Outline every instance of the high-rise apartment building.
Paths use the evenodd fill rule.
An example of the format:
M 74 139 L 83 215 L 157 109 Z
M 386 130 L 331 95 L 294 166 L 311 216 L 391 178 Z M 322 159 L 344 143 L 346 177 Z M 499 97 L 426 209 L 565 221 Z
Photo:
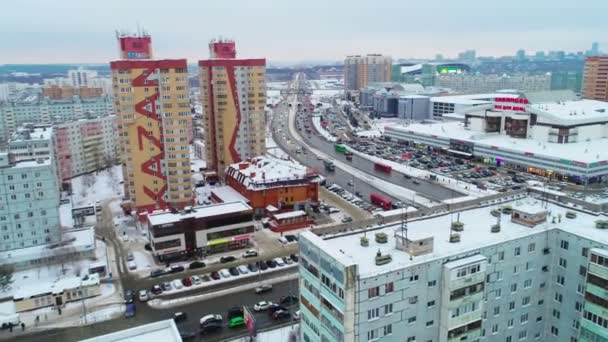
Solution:
M 521 198 L 515 201 L 463 211 L 457 215 L 452 214 L 389 225 L 357 234 L 329 234 L 325 239 L 310 232 L 301 232 L 299 241 L 300 255 L 299 270 L 300 280 L 301 341 L 421 341 L 444 342 L 467 341 L 475 342 L 558 341 L 596 342 L 608 340 L 608 243 L 607 222 L 587 213 L 530 198 Z
M 221 178 L 227 166 L 265 153 L 265 112 L 266 96 L 265 73 L 265 59 L 237 59 L 234 41 L 221 40 L 209 42 L 210 60 L 199 60 L 200 74 L 201 102 L 203 109 L 203 122 L 205 130 L 205 149 L 207 165 L 218 173 Z
M 116 114 L 118 115 L 118 122 L 125 195 L 138 212 L 164 208 L 179 208 L 189 205 L 192 199 L 188 137 L 189 120 L 191 120 L 188 93 L 187 64 L 186 59 L 168 60 L 159 60 L 143 59 L 152 56 L 150 35 L 122 35 L 118 36 L 121 60 L 111 62 Z
M 583 75 L 583 94 L 584 98 L 604 101 L 608 101 L 608 56 L 594 56 L 586 58 Z
M 88 70 L 81 67 L 77 69 L 68 70 L 68 77 L 71 83 L 71 86 L 76 87 L 88 87 L 92 85 L 92 80 L 98 76 L 97 72 L 93 70 Z
M 357 91 L 371 83 L 386 82 L 390 82 L 391 78 L 392 62 L 392 58 L 389 56 L 384 56 L 380 54 L 368 54 L 370 55 L 362 56 L 358 55 L 345 57 L 344 66 L 344 79 L 345 91 Z

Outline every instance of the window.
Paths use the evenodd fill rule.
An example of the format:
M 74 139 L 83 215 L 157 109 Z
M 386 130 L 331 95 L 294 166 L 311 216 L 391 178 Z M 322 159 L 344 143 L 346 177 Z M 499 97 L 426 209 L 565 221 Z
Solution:
M 416 296 L 411 296 L 413 297 L 409 297 L 408 300 L 409 304 L 416 304 L 418 300 L 418 297 Z
M 519 256 L 521 253 L 521 249 L 520 247 L 516 247 L 514 250 L 514 256 Z
M 527 331 L 525 330 L 521 331 L 520 331 L 518 335 L 518 338 L 521 340 L 526 338 L 527 336 Z
M 433 281 L 430 281 L 427 283 L 428 287 L 432 287 L 436 286 L 437 283 L 436 280 L 431 280 Z
M 560 311 L 555 309 L 553 309 L 552 316 L 558 319 L 560 319 L 561 315 Z
M 565 240 L 561 240 L 560 245 L 561 248 L 567 250 L 569 249 L 569 242 Z
M 530 243 L 528 246 L 528 252 L 531 253 L 535 251 L 535 243 Z
M 409 280 L 411 281 L 409 282 L 413 282 L 418 281 L 419 277 L 418 275 L 412 275 Z
M 376 309 L 372 309 L 368 310 L 368 320 L 371 320 L 379 317 L 380 313 L 380 309 L 378 308 L 374 308 Z
M 494 312 L 494 316 L 496 316 L 500 315 L 500 307 L 496 306 L 498 307 L 494 307 L 493 312 Z
M 368 298 L 373 298 L 379 296 L 379 287 L 368 288 Z
M 524 288 L 530 288 L 532 285 L 532 279 L 528 279 L 524 281 Z
M 579 268 L 579 274 L 584 277 L 585 275 L 586 277 L 587 271 L 586 267 L 581 265 Z
M 563 301 L 563 297 L 561 293 L 556 292 L 554 296 L 554 300 L 560 303 Z
M 560 275 L 557 275 L 557 279 L 556 282 L 560 285 L 564 285 L 565 280 L 564 276 Z
M 525 313 L 520 316 L 520 323 L 523 324 L 527 323 L 528 321 L 528 313 Z
M 427 327 L 433 326 L 434 322 L 432 319 L 431 321 L 427 321 L 426 324 Z
M 557 336 L 559 335 L 559 329 L 554 326 L 553 327 L 552 325 L 550 330 L 552 335 Z M 563 239 L 562 242 L 564 242 Z
M 504 259 L 504 251 L 502 251 L 498 253 L 498 257 L 499 261 L 503 261 Z
M 509 309 L 510 311 L 515 309 L 515 301 L 511 301 L 510 303 L 509 301 Z
M 543 318 L 542 316 L 538 316 L 536 319 L 536 322 L 542 322 Z
M 416 337 L 414 336 L 409 336 L 406 341 L 407 342 L 414 342 L 416 341 Z
M 500 298 L 501 296 L 501 291 L 502 293 L 501 289 L 498 289 L 494 292 L 496 292 L 496 298 Z
M 504 341 L 508 342 L 512 342 L 512 336 L 507 336 L 506 340 Z
M 410 324 L 415 323 L 417 319 L 416 316 L 411 316 L 413 317 L 409 317 L 407 320 L 408 323 Z
M 384 306 L 384 313 L 385 315 L 390 314 L 393 312 L 393 304 L 391 303 L 392 304 L 388 304 Z
M 431 307 L 435 306 L 435 300 L 434 300 L 427 302 L 427 307 Z
M 567 266 L 567 260 L 563 258 L 560 258 L 559 261 L 559 266 L 563 267 L 564 268 L 568 267 Z
M 517 285 L 515 282 L 513 285 L 512 283 L 510 289 L 512 293 L 516 292 L 517 290 Z
M 527 296 L 522 298 L 522 306 L 526 306 L 530 304 L 530 296 Z
M 392 334 L 392 325 L 390 324 L 383 327 L 384 332 L 384 336 Z
M 514 324 L 514 320 L 513 319 L 509 319 L 507 323 L 507 327 L 510 328 L 512 328 Z
M 577 301 L 576 303 L 575 301 L 575 309 L 577 312 L 581 312 L 582 311 L 582 307 L 583 307 L 582 303 L 581 303 Z
M 378 338 L 378 334 L 376 329 L 368 331 L 367 336 L 368 334 L 368 341 L 370 341 L 374 340 Z
M 582 256 L 584 257 L 588 257 L 589 248 L 584 248 L 586 247 L 582 248 Z
M 493 324 L 491 330 L 492 334 L 496 334 L 498 331 L 498 324 Z
M 385 293 L 389 293 L 394 291 L 394 283 L 392 282 L 385 284 Z

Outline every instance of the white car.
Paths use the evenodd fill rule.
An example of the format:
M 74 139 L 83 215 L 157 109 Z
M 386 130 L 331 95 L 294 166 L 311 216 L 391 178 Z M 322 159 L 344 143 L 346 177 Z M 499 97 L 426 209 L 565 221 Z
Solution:
M 258 252 L 256 250 L 250 249 L 248 250 L 246 250 L 243 255 L 243 258 L 254 257 L 258 256 Z
M 181 279 L 176 279 L 172 281 L 173 288 L 175 289 L 179 289 L 183 288 L 183 283 L 182 285 Z
M 260 301 L 254 305 L 254 311 L 258 312 L 261 311 L 267 310 L 273 303 L 269 301 Z
M 127 265 L 129 270 L 135 270 L 137 269 L 137 265 L 135 261 L 128 261 Z
M 194 285 L 198 285 L 202 284 L 202 279 L 198 276 L 195 275 L 191 277 L 192 284 Z
M 223 269 L 219 271 L 219 275 L 220 274 L 222 278 L 230 278 L 231 276 L 231 275 L 228 269 Z
M 214 320 L 216 321 L 220 321 L 221 322 L 223 320 L 221 315 L 217 314 L 208 314 L 210 315 L 203 316 L 200 320 L 199 322 L 200 326 L 204 326 L 206 322 Z
M 283 244 L 287 244 L 288 242 L 288 240 L 284 237 L 280 237 L 278 240 L 279 242 Z
M 296 311 L 293 315 L 293 319 L 295 320 L 299 320 L 300 318 L 300 310 Z
M 242 266 L 238 266 L 237 268 L 240 274 L 245 274 L 249 273 L 249 269 L 244 265 L 240 265 Z
M 150 298 L 150 297 L 147 290 L 143 289 L 139 291 L 138 296 L 140 302 L 145 302 L 149 300 Z
M 274 260 L 279 267 L 285 266 L 285 261 L 284 263 L 283 259 L 279 258 L 275 258 Z

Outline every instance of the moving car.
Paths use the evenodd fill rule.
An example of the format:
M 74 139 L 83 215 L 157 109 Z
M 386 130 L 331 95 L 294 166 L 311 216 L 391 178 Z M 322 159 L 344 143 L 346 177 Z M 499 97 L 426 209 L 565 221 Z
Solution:
M 194 269 L 203 268 L 207 265 L 203 262 L 199 261 L 195 261 L 189 264 L 189 269 Z
M 244 315 L 243 308 L 241 307 L 235 307 L 237 306 L 233 307 L 228 310 L 227 317 L 229 320 L 235 317 L 243 317 Z
M 299 299 L 297 296 L 289 295 L 281 297 L 280 302 L 280 304 L 292 305 L 297 303 Z
M 222 256 L 220 259 L 220 263 L 226 263 L 231 262 L 236 260 L 236 257 L 232 256 Z
M 289 312 L 285 310 L 279 310 L 275 312 L 272 314 L 273 319 L 278 320 L 287 319 L 291 316 Z
M 169 270 L 170 273 L 176 273 L 184 271 L 184 267 L 180 265 L 174 265 L 170 267 Z
M 164 270 L 160 269 L 155 269 L 150 272 L 150 278 L 155 278 L 160 276 L 164 274 L 165 272 Z
M 148 291 L 149 290 L 143 289 L 141 290 L 140 290 L 138 294 L 138 298 L 140 302 L 145 302 L 149 300 L 150 298 Z
M 254 305 L 254 310 L 257 312 L 267 310 L 273 303 L 269 301 L 260 301 Z
M 130 289 L 127 289 L 125 292 L 124 296 L 125 302 L 129 304 L 130 303 L 134 303 L 135 297 L 135 295 L 134 290 Z
M 258 252 L 256 250 L 250 249 L 248 250 L 246 250 L 243 255 L 243 258 L 254 257 L 258 255 Z
M 207 324 L 200 329 L 200 333 L 204 335 L 217 332 L 221 330 L 222 330 L 222 323 L 221 321 L 219 322 L 215 321 Z
M 222 324 L 223 320 L 222 316 L 218 314 L 210 314 L 205 316 L 204 316 L 199 320 L 199 324 L 201 328 L 209 324 L 216 323 Z
M 183 312 L 177 312 L 173 314 L 173 319 L 177 324 L 177 322 L 181 322 L 187 320 L 187 314 Z
M 288 311 L 289 310 L 285 307 L 281 305 L 275 303 L 275 304 L 270 305 L 268 309 L 268 313 L 271 317 L 276 311 L 282 310 L 284 311 Z
M 135 316 L 136 314 L 136 307 L 134 303 L 130 303 L 126 305 L 125 318 L 130 318 Z

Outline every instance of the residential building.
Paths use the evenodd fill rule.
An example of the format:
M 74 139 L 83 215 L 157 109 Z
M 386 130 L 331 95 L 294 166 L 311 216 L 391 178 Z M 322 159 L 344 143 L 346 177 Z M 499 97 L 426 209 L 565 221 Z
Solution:
M 253 218 L 253 211 L 251 207 L 243 202 L 237 201 L 194 207 L 187 207 L 182 212 L 172 211 L 159 212 L 147 215 L 149 234 L 153 255 L 161 261 L 181 259 L 195 255 L 202 256 L 248 247 L 250 243 L 250 239 L 255 229 L 255 222 Z
M 480 104 L 462 113 L 463 122 L 442 122 L 427 124 L 414 124 L 406 126 L 395 125 L 385 128 L 385 136 L 401 141 L 406 141 L 422 145 L 435 150 L 462 158 L 475 159 L 487 163 L 581 184 L 608 181 L 608 155 L 603 147 L 608 141 L 606 114 L 608 110 L 608 103 L 594 100 L 565 100 L 555 101 L 552 94 L 542 93 L 524 93 L 517 96 L 504 96 L 496 97 L 487 104 Z M 559 91 L 557 95 L 572 93 L 568 91 Z
M 15 162 L 8 153 L 0 153 L 0 237 L 0 251 L 6 251 L 58 242 L 61 238 L 61 234 L 59 218 L 59 187 L 57 183 L 56 170 L 52 158 L 40 158 Z
M 319 177 L 317 172 L 289 161 L 267 157 L 258 157 L 231 165 L 227 168 L 225 178 L 226 184 L 236 190 L 247 199 L 257 214 L 263 214 L 266 207 L 271 205 L 280 209 L 290 208 L 297 209 L 303 209 L 318 202 Z
M 92 70 L 88 70 L 81 67 L 77 69 L 68 70 L 68 79 L 70 80 L 71 86 L 76 88 L 83 87 L 90 87 L 93 79 L 98 77 L 97 71 Z
M 370 54 L 363 56 L 359 55 L 347 56 L 344 62 L 344 85 L 345 93 L 352 93 L 356 95 L 360 89 L 366 87 L 369 83 L 390 82 L 391 80 L 392 68 L 392 58 L 389 56 L 384 56 L 380 54 Z
M 603 101 L 608 101 L 608 56 L 594 56 L 586 58 L 583 74 L 583 98 Z
M 90 98 L 83 98 L 79 96 L 73 96 L 72 98 L 60 100 L 51 100 L 38 95 L 33 95 L 23 100 L 0 103 L 0 142 L 6 142 L 19 126 L 26 123 L 44 124 L 48 124 L 84 118 L 91 116 L 104 116 L 114 114 L 113 102 L 112 98 L 106 95 Z
M 520 341 L 524 340 L 587 341 L 605 341 L 608 337 L 607 321 L 608 297 L 608 235 L 604 228 L 606 222 L 593 215 L 528 197 L 513 201 L 467 210 L 454 214 L 420 218 L 356 233 L 333 234 L 323 238 L 308 230 L 299 235 L 300 260 L 299 265 L 300 283 L 301 341 L 475 341 Z M 457 234 L 452 227 L 459 227 Z
M 85 86 L 80 87 L 51 85 L 43 87 L 43 96 L 48 98 L 52 100 L 56 100 L 69 99 L 76 95 L 77 95 L 83 98 L 92 98 L 101 96 L 103 93 L 103 88 L 96 88 Z
M 166 208 L 182 208 L 192 203 L 192 191 L 190 179 L 190 164 L 188 140 L 188 126 L 191 119 L 188 95 L 187 63 L 185 59 L 163 60 L 137 59 L 151 56 L 150 36 L 144 35 L 119 35 L 120 56 L 125 59 L 110 63 L 112 74 L 116 112 L 118 119 L 118 125 L 123 171 L 125 196 L 130 202 L 131 207 L 140 212 Z
M 518 91 L 545 91 L 551 89 L 551 74 L 531 75 L 524 74 L 508 75 L 483 75 L 461 74 L 441 74 L 437 76 L 435 85 L 439 87 L 448 88 L 464 94 L 487 93 L 505 89 L 514 89 Z
M 14 161 L 32 160 L 41 158 L 48 159 L 55 159 L 53 145 L 53 128 L 49 125 L 39 125 L 27 124 L 19 127 L 12 135 L 8 143 L 8 149 Z
M 54 133 L 53 137 L 54 153 L 56 158 L 60 180 L 64 182 L 76 176 L 94 171 L 117 163 L 119 159 L 118 123 L 118 119 L 116 115 L 109 115 L 69 121 L 56 124 L 53 127 Z
M 223 177 L 225 169 L 228 165 L 239 162 L 246 159 L 265 154 L 265 110 L 266 100 L 265 67 L 266 63 L 265 59 L 237 59 L 235 43 L 231 41 L 222 40 L 209 42 L 210 60 L 199 60 L 201 101 L 203 109 L 206 159 L 208 167 L 218 173 L 219 177 Z
M 555 71 L 551 73 L 551 90 L 559 90 L 568 89 L 574 91 L 575 93 L 579 93 L 582 91 L 583 73 L 582 71 Z

